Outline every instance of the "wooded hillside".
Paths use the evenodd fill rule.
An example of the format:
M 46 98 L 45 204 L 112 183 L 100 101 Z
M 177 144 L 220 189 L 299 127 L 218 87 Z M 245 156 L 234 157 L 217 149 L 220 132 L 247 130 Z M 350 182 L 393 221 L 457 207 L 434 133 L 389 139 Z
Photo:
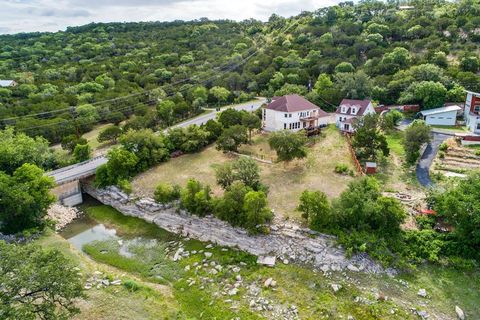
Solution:
M 133 128 L 162 126 L 166 110 L 176 119 L 199 113 L 202 107 L 247 100 L 254 94 L 267 96 L 295 93 L 303 94 L 323 108 L 331 110 L 343 98 L 371 98 L 382 104 L 407 103 L 420 103 L 423 108 L 439 107 L 444 101 L 459 102 L 464 100 L 463 88 L 480 92 L 479 61 L 480 23 L 480 0 L 451 2 L 441 1 L 413 1 L 407 4 L 413 8 L 402 9 L 397 2 L 364 1 L 358 4 L 347 2 L 287 19 L 273 14 L 266 23 L 253 20 L 239 22 L 202 20 L 188 22 L 178 21 L 167 23 L 102 23 L 70 28 L 63 32 L 18 34 L 0 36 L 0 79 L 12 79 L 19 83 L 17 87 L 0 88 L 0 126 L 13 125 L 30 135 L 42 135 L 54 143 L 69 134 L 86 132 L 97 122 L 119 122 L 129 117 Z M 309 82 L 313 91 L 307 91 Z

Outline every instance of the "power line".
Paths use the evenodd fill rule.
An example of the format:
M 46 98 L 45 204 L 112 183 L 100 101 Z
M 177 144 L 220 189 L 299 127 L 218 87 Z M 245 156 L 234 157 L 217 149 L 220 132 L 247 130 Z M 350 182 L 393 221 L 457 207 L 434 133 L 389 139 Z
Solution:
M 259 52 L 261 48 L 256 46 L 255 50 L 250 54 L 239 62 L 223 71 L 223 73 L 229 72 L 237 68 L 245 63 L 249 60 Z M 138 95 L 152 92 L 152 91 L 156 89 L 145 90 L 142 92 L 136 93 L 129 95 L 103 101 L 92 103 L 92 105 L 95 105 L 106 102 L 119 100 Z M 66 120 L 62 122 L 58 122 L 42 125 L 21 128 L 21 130 L 26 130 L 69 123 L 77 120 L 74 119 L 70 120 Z M 132 106 L 125 106 L 118 109 L 110 110 L 110 113 L 119 111 L 123 109 L 127 109 L 142 104 L 147 104 L 156 100 L 150 100 L 150 101 L 138 103 Z M 181 80 L 169 85 L 171 87 L 178 84 L 191 80 L 199 76 L 192 76 L 192 77 Z M 222 74 L 216 74 L 199 83 L 204 84 L 218 77 Z M 280 32 L 276 37 L 286 32 L 298 23 L 298 20 L 283 31 Z M 77 106 L 70 106 L 70 107 L 62 109 L 62 111 L 70 111 Z M 22 117 L 15 117 L 17 118 L 0 119 L 0 121 L 12 120 L 17 119 Z M 216 70 L 221 68 L 220 66 L 215 68 Z M 166 96 L 167 97 L 175 93 L 171 93 Z M 28 115 L 23 117 L 29 117 L 34 115 Z M 55 112 L 60 112 L 60 110 L 55 110 Z M 94 123 L 104 120 L 102 119 L 95 122 Z M 180 89 L 179 91 L 181 92 L 184 90 Z M 44 112 L 38 114 L 46 114 Z M 187 88 L 183 89 L 186 90 Z

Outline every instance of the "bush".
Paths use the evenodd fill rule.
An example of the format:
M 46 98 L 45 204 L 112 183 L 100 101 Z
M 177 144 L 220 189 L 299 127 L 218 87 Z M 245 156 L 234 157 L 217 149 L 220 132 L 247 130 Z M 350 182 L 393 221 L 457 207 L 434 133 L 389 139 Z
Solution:
M 445 151 L 444 152 L 448 150 L 448 144 L 445 142 L 444 142 L 439 146 L 439 150 L 441 151 Z
M 480 150 L 476 150 L 475 153 L 476 156 L 480 156 Z
M 138 283 L 133 280 L 126 280 L 123 284 L 123 286 L 127 289 L 132 292 L 138 291 L 141 287 Z
M 132 187 L 130 181 L 126 179 L 120 179 L 117 183 L 118 187 L 124 192 L 127 194 L 131 194 L 132 192 Z
M 169 203 L 179 199 L 181 191 L 180 187 L 177 185 L 173 185 L 165 183 L 160 183 L 157 187 L 154 193 L 154 197 L 155 201 L 156 201 L 163 204 Z
M 91 155 L 91 147 L 87 144 L 82 144 L 84 145 L 78 144 L 77 144 L 74 149 L 73 154 L 74 157 L 77 162 L 82 162 L 87 160 L 90 159 Z
M 195 214 L 200 216 L 204 216 L 212 211 L 211 191 L 209 186 L 204 186 L 198 181 L 194 179 L 189 179 L 185 189 L 181 191 L 180 202 L 180 207 L 186 210 L 190 213 Z
M 335 167 L 334 172 L 340 174 L 348 174 L 350 170 L 349 169 L 348 165 L 341 163 L 343 164 L 337 164 Z
M 446 154 L 445 153 L 444 151 L 439 151 L 438 156 L 440 159 L 444 159 Z

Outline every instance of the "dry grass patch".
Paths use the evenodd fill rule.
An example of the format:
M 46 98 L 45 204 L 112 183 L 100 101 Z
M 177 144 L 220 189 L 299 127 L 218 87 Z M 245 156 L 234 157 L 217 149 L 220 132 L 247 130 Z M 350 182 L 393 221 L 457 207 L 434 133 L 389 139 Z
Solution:
M 295 211 L 301 192 L 307 189 L 324 191 L 331 198 L 336 197 L 345 190 L 347 185 L 353 178 L 349 176 L 334 173 L 335 166 L 340 163 L 347 164 L 353 171 L 353 166 L 345 140 L 334 126 L 326 128 L 321 137 L 314 138 L 316 143 L 308 149 L 308 158 L 287 163 L 275 163 L 271 164 L 259 163 L 261 170 L 261 181 L 268 185 L 270 191 L 268 197 L 270 206 L 279 217 L 300 218 L 300 213 Z M 215 166 L 235 159 L 216 150 L 213 145 L 199 153 L 184 155 L 157 166 L 137 176 L 132 183 L 134 193 L 144 196 L 152 196 L 156 186 L 161 182 L 167 182 L 183 186 L 189 178 L 194 178 L 211 186 L 214 194 L 219 195 L 223 191 L 216 185 L 215 174 Z M 239 151 L 270 160 L 275 158 L 275 154 L 268 145 L 268 134 L 258 134 L 253 139 L 253 143 L 242 147 Z

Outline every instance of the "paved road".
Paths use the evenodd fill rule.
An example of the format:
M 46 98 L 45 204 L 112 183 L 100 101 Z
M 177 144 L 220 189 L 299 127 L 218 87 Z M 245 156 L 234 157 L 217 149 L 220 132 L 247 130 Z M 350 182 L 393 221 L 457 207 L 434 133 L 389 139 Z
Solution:
M 81 163 L 66 167 L 50 172 L 46 173 L 46 175 L 53 177 L 57 184 L 61 184 L 86 177 L 94 174 L 97 168 L 108 161 L 105 155 L 103 155 Z M 214 111 L 180 123 L 171 128 L 180 127 L 186 127 L 194 124 L 201 125 L 211 119 L 215 119 L 216 114 L 230 107 L 225 107 L 220 111 Z M 255 101 L 231 106 L 231 108 L 238 110 L 246 110 L 250 112 L 257 110 L 262 104 L 266 102 L 265 98 L 260 98 Z
M 449 138 L 451 135 L 447 135 L 438 133 L 433 133 L 433 137 L 431 142 L 427 146 L 418 163 L 416 169 L 416 173 L 417 179 L 422 186 L 428 187 L 432 186 L 432 183 L 430 177 L 429 171 L 433 161 L 437 153 L 442 142 Z
M 204 115 L 199 116 L 172 126 L 171 128 L 186 127 L 194 124 L 199 125 L 205 124 L 208 120 L 215 119 L 218 113 L 222 112 L 228 108 L 233 108 L 237 110 L 245 110 L 251 112 L 256 110 L 261 107 L 262 104 L 266 102 L 266 98 L 259 98 L 257 100 L 228 107 L 224 107 L 219 111 L 214 111 Z M 164 130 L 168 132 L 168 129 Z

